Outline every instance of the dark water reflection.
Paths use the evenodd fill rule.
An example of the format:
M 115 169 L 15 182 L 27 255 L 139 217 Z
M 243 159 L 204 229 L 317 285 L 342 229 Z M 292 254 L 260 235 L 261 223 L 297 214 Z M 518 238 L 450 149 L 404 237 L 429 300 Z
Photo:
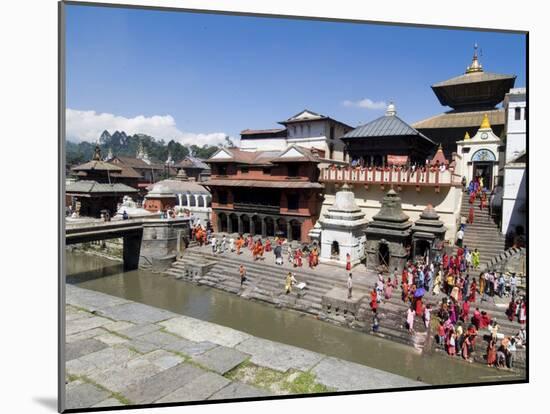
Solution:
M 451 384 L 520 379 L 512 374 L 459 360 L 453 360 L 443 355 L 420 355 L 411 348 L 379 338 L 319 321 L 311 316 L 284 310 L 246 300 L 225 292 L 176 280 L 172 278 L 141 270 L 123 273 L 121 263 L 104 258 L 76 252 L 67 252 L 67 281 L 78 286 L 131 300 L 240 330 L 256 336 L 308 349 L 415 379 L 420 378 L 429 384 Z

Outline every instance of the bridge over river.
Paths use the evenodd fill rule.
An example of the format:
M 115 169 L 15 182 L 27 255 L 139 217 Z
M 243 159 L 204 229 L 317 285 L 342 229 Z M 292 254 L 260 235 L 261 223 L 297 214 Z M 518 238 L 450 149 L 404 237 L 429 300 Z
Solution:
M 189 239 L 190 217 L 162 219 L 158 217 L 154 218 L 139 218 L 124 220 L 115 220 L 106 222 L 92 219 L 88 220 L 84 219 L 65 222 L 65 244 L 69 245 L 87 242 L 119 238 L 123 238 L 123 258 L 125 270 L 134 270 L 139 267 L 148 268 L 163 267 L 172 262 L 183 249 L 185 244 Z

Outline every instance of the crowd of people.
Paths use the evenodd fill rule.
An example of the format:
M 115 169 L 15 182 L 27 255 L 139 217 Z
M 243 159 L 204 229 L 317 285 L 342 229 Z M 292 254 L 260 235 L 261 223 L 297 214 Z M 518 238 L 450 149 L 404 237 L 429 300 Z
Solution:
M 488 365 L 511 368 L 513 363 L 513 351 L 526 345 L 525 329 L 527 312 L 527 301 L 525 296 L 520 296 L 518 291 L 519 279 L 515 273 L 505 274 L 492 271 L 478 272 L 480 262 L 479 251 L 458 243 L 456 254 L 445 253 L 430 261 L 420 257 L 408 261 L 401 273 L 396 269 L 385 278 L 380 272 L 370 294 L 370 306 L 373 316 L 372 331 L 378 331 L 380 323 L 378 308 L 382 301 L 391 299 L 397 293 L 407 306 L 405 327 L 412 335 L 415 331 L 415 320 L 420 319 L 422 325 L 428 330 L 433 325 L 438 346 L 449 355 L 459 357 L 471 362 L 477 341 L 487 340 L 486 359 Z M 284 237 L 278 236 L 264 240 L 239 234 L 236 239 L 224 235 L 220 238 L 214 237 L 208 222 L 205 229 L 199 225 L 194 227 L 192 235 L 201 245 L 210 244 L 213 254 L 230 252 L 240 255 L 244 249 L 249 249 L 254 261 L 264 261 L 266 253 L 273 252 L 276 264 L 283 265 L 283 245 L 287 249 L 287 262 L 296 268 L 304 266 L 305 259 L 311 269 L 318 265 L 319 250 L 317 245 L 292 248 Z M 480 308 L 484 302 L 494 302 L 496 295 L 500 298 L 510 297 L 510 302 L 505 314 L 510 321 L 518 321 L 523 327 L 516 336 L 506 336 L 499 332 L 500 326 L 496 319 Z M 294 273 L 288 272 L 284 281 L 284 290 L 288 295 L 297 283 Z M 348 299 L 352 294 L 351 257 L 346 255 Z M 246 270 L 242 264 L 239 269 L 241 276 L 241 286 L 246 280 Z M 478 333 L 485 329 L 490 333 L 484 337 Z
M 441 258 L 437 257 L 432 263 L 425 263 L 423 259 L 408 262 L 403 271 L 399 283 L 397 268 L 394 272 L 393 279 L 389 276 L 385 282 L 382 275 L 378 274 L 378 280 L 371 293 L 371 308 L 376 316 L 376 309 L 382 297 L 389 299 L 400 283 L 401 289 L 401 299 L 407 305 L 405 328 L 413 334 L 415 318 L 420 318 L 423 325 L 428 329 L 431 323 L 435 323 L 437 332 L 436 338 L 439 345 L 450 356 L 458 356 L 471 362 L 480 330 L 489 330 L 488 343 L 485 357 L 488 365 L 492 366 L 512 368 L 513 353 L 517 348 L 526 346 L 525 326 L 527 301 L 525 297 L 518 294 L 518 277 L 514 274 L 510 274 L 507 281 L 504 274 L 491 271 L 480 272 L 477 279 L 470 276 L 469 271 L 475 271 L 479 264 L 477 251 L 470 252 L 466 246 L 458 248 L 455 255 L 444 254 Z M 495 318 L 490 316 L 488 312 L 480 309 L 483 301 L 494 300 L 495 296 L 511 298 L 506 314 L 510 321 L 517 320 L 523 327 L 517 335 L 510 337 L 499 332 L 500 326 Z M 424 303 L 427 294 L 431 296 L 444 294 L 438 305 L 434 313 L 431 304 Z

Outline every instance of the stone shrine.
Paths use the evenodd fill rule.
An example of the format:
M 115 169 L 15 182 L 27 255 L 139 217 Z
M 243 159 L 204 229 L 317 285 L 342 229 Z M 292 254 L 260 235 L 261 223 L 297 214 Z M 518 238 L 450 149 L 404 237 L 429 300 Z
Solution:
M 366 240 L 364 231 L 368 222 L 365 215 L 355 202 L 354 194 L 348 185 L 344 184 L 341 189 L 336 193 L 335 202 L 328 210 L 318 222 L 320 225 L 320 232 L 316 229 L 320 235 L 321 253 L 319 262 L 331 264 L 346 265 L 346 254 L 350 254 L 351 262 L 352 266 L 360 263 L 365 257 L 364 249 Z
M 365 231 L 367 240 L 366 244 L 367 264 L 367 268 L 382 271 L 396 268 L 401 272 L 409 256 L 410 237 L 412 224 L 408 216 L 402 211 L 401 199 L 393 189 L 387 193 L 383 199 L 380 211 L 375 215 Z
M 413 257 L 417 256 L 428 257 L 431 262 L 438 254 L 442 255 L 443 251 L 446 229 L 443 222 L 439 220 L 439 216 L 431 204 L 429 204 L 421 214 L 419 219 L 415 221 L 411 231 L 412 233 L 412 255 Z

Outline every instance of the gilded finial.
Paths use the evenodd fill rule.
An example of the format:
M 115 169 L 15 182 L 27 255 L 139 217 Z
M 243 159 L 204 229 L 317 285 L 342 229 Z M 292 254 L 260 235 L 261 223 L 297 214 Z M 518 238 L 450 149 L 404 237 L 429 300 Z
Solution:
M 467 130 L 464 137 L 464 140 L 470 140 L 471 138 Z
M 93 158 L 93 161 L 101 161 L 101 151 L 99 145 L 96 145 Z
M 438 151 L 443 151 L 442 144 L 440 143 L 439 142 Z
M 480 129 L 491 129 L 491 127 L 487 113 L 486 115 L 485 113 L 481 124 Z
M 479 63 L 477 51 L 478 47 L 477 42 L 474 46 L 474 54 L 472 59 L 472 63 L 468 66 L 465 73 L 467 74 L 472 73 L 479 72 L 483 72 L 483 69 L 481 64 Z

